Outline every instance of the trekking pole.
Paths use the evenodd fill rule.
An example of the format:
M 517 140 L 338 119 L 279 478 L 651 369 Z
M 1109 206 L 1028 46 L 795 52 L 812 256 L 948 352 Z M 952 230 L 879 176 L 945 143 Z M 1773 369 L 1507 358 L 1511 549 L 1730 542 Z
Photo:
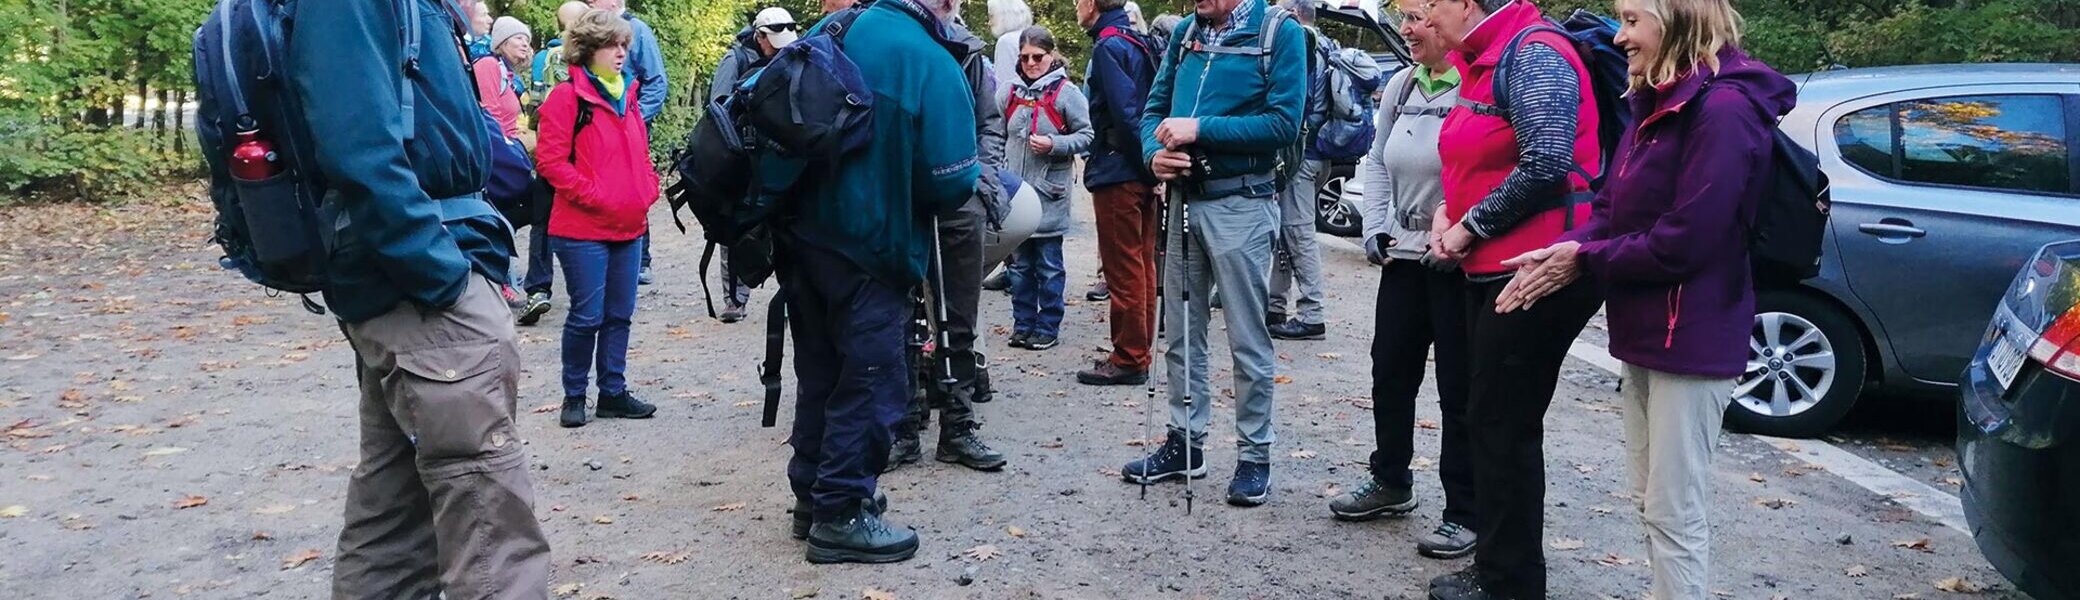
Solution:
M 1165 295 L 1164 269 L 1166 260 L 1168 221 L 1170 206 L 1167 197 L 1157 199 L 1159 219 L 1154 249 L 1155 302 L 1154 320 L 1151 324 L 1151 357 L 1146 385 L 1146 403 L 1143 440 L 1148 441 L 1152 440 L 1153 419 L 1158 397 L 1155 374 L 1156 364 L 1153 349 L 1160 347 L 1167 350 L 1163 322 L 1165 314 L 1163 306 Z M 1145 501 L 1148 483 L 1145 466 L 1140 482 L 1140 495 Z
M 931 263 L 932 272 L 927 283 L 931 291 L 927 298 L 931 305 L 932 330 L 934 334 L 934 351 L 942 367 L 940 383 L 948 389 L 958 381 L 955 375 L 950 350 L 950 334 L 946 329 L 946 323 L 950 321 L 947 304 L 943 255 L 939 228 L 940 220 L 935 214 L 931 221 L 932 232 Z
M 1184 386 L 1182 395 L 1186 414 L 1184 425 L 1185 471 L 1185 503 L 1187 516 L 1192 513 L 1194 502 L 1194 491 L 1191 462 L 1194 451 L 1194 434 L 1192 422 L 1195 407 L 1191 384 L 1196 380 L 1192 369 L 1191 346 L 1192 325 L 1190 321 L 1193 311 L 1190 306 L 1193 285 L 1189 282 L 1193 275 L 1191 264 L 1191 252 L 1194 242 L 1191 236 L 1189 205 L 1184 201 L 1181 191 L 1170 190 L 1169 194 L 1180 216 L 1181 273 L 1180 298 L 1184 307 L 1180 335 L 1184 343 L 1183 361 L 1185 368 Z M 1178 382 L 1170 379 L 1169 385 L 1176 386 Z

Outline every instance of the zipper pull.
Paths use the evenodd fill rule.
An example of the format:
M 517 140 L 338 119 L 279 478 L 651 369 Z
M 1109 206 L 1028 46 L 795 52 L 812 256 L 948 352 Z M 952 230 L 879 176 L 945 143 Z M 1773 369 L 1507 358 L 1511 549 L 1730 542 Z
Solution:
M 1669 314 L 1667 322 L 1667 331 L 1664 343 L 1664 349 L 1672 348 L 1674 334 L 1679 318 L 1683 285 L 1679 284 L 1671 293 L 1669 305 Z

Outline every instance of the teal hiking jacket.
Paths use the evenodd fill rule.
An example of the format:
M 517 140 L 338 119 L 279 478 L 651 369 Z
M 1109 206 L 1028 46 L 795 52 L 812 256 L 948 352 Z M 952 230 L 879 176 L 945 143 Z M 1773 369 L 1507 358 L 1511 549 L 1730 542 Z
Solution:
M 1162 147 L 1154 134 L 1163 120 L 1173 117 L 1194 117 L 1200 120 L 1199 140 L 1195 145 L 1208 155 L 1212 179 L 1269 174 L 1277 167 L 1278 151 L 1295 143 L 1301 134 L 1303 110 L 1307 99 L 1307 34 L 1295 19 L 1282 19 L 1271 51 L 1268 77 L 1259 56 L 1246 54 L 1218 54 L 1199 50 L 1199 41 L 1185 37 L 1199 27 L 1197 15 L 1189 16 L 1175 28 L 1141 117 L 1142 163 L 1148 164 Z M 1257 48 L 1267 9 L 1264 0 L 1246 0 L 1239 10 L 1248 15 L 1246 22 L 1222 35 L 1219 45 L 1236 48 Z M 1251 196 L 1271 196 L 1275 190 L 1267 183 L 1244 192 Z

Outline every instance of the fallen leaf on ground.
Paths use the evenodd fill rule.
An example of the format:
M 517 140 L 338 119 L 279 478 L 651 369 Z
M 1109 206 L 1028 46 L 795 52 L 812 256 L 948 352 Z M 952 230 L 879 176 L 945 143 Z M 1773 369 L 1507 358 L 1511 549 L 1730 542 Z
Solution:
M 276 504 L 255 509 L 253 512 L 257 514 L 268 515 L 284 514 L 295 510 L 296 506 L 289 504 Z
M 1428 471 L 1435 467 L 1435 460 L 1425 457 L 1417 457 L 1411 461 L 1410 469 L 1414 471 Z
M 1908 592 L 1910 593 L 1903 593 L 1892 596 L 1893 600 L 1919 600 L 1923 597 L 1916 593 Z
M 536 414 L 543 414 L 556 411 L 560 408 L 560 403 L 552 403 L 536 407 L 530 410 L 531 413 Z
M 986 561 L 994 559 L 1001 556 L 1002 552 L 994 545 L 990 544 L 983 544 L 968 549 L 963 552 L 964 556 L 977 561 Z
M 1751 482 L 1762 483 L 1766 482 L 1766 478 L 1762 474 L 1758 473 L 1752 473 L 1748 478 Z
M 45 454 L 54 454 L 63 451 L 70 446 L 63 444 L 59 444 L 46 447 L 40 450 L 40 453 Z
M 1942 591 L 1954 593 L 1978 593 L 1986 590 L 1986 586 L 1961 577 L 1951 577 L 1934 582 L 1933 586 Z
M 1962 479 L 1955 477 L 1944 477 L 1939 479 L 1939 482 L 1952 487 L 1962 487 L 1963 483 L 1964 483 Z
M 19 518 L 25 516 L 28 510 L 27 506 L 17 505 L 11 505 L 0 509 L 0 518 Z
M 1439 423 L 1435 421 L 1426 419 L 1420 419 L 1415 422 L 1416 427 L 1420 429 L 1431 430 L 1436 430 L 1440 428 Z
M 1325 352 L 1317 354 L 1318 358 L 1329 360 L 1336 360 L 1342 357 L 1341 353 L 1331 352 Z
M 1931 538 L 1922 538 L 1917 540 L 1903 540 L 1895 541 L 1891 544 L 1897 548 L 1916 550 L 1927 553 L 1933 553 Z
M 1341 494 L 1341 490 L 1339 486 L 1335 484 L 1329 484 L 1317 493 L 1319 497 L 1328 498 L 1339 496 Z
M 250 539 L 254 541 L 262 541 L 273 540 L 274 538 L 271 534 L 265 531 L 255 531 L 252 535 Z
M 284 570 L 294 569 L 302 566 L 321 557 L 322 555 L 321 551 L 314 549 L 309 549 L 290 555 L 283 560 L 281 568 Z
M 1315 451 L 1309 450 L 1301 450 L 1290 453 L 1290 457 L 1298 459 L 1310 459 L 1315 458 L 1319 455 Z
M 711 511 L 718 512 L 727 512 L 740 510 L 746 506 L 746 503 L 742 502 L 737 502 L 735 503 L 729 503 L 715 506 L 711 508 Z
M 1553 541 L 1549 544 L 1552 549 L 1557 550 L 1577 550 L 1585 547 L 1585 541 L 1576 539 L 1561 539 Z
M 790 591 L 790 598 L 793 600 L 803 600 L 817 597 L 821 592 L 820 588 L 809 587 L 807 588 L 798 588 Z
M 1039 444 L 1040 448 L 1053 449 L 1059 449 L 1064 447 L 1064 443 L 1059 441 L 1051 441 Z
M 1611 514 L 1614 510 L 1608 507 L 1596 506 L 1589 509 L 1596 514 Z
M 583 583 L 567 583 L 556 587 L 552 590 L 555 595 L 560 598 L 566 598 L 576 595 L 583 587 Z
M 1584 464 L 1575 464 L 1574 469 L 1581 474 L 1590 474 L 1595 472 L 1599 469 L 1596 466 Z
M 1845 575 L 1852 578 L 1860 578 L 1869 575 L 1869 567 L 1859 564 L 1853 565 L 1845 569 Z
M 639 559 L 669 565 L 676 565 L 684 562 L 690 558 L 690 553 L 686 552 L 668 552 L 658 551 L 644 554 Z
M 206 497 L 198 495 L 190 495 L 179 500 L 173 505 L 177 509 L 185 509 L 207 505 L 209 501 Z
M 1289 384 L 1293 382 L 1293 378 L 1285 375 L 1278 375 L 1273 378 L 1273 384 Z
M 1777 498 L 1759 498 L 1754 501 L 1755 505 L 1775 510 L 1798 505 L 1797 502 L 1789 499 Z
M 621 498 L 625 501 L 638 501 L 642 499 L 640 495 L 631 493 L 626 495 Z
M 1015 538 L 1023 538 L 1027 536 L 1027 531 L 1017 526 L 1008 526 L 1006 529 L 1006 533 Z
M 1633 564 L 1636 560 L 1620 556 L 1614 553 L 1609 553 L 1595 561 L 1606 566 L 1625 566 Z
M 897 595 L 891 592 L 869 587 L 861 591 L 861 600 L 897 600 Z
M 188 451 L 188 449 L 183 447 L 162 447 L 145 452 L 143 456 L 150 457 L 159 457 L 172 455 Z
M 761 404 L 761 401 L 751 400 L 735 402 L 732 406 L 741 408 L 755 406 Z
M 595 517 L 592 521 L 596 524 L 611 524 L 615 522 L 611 516 L 603 515 Z

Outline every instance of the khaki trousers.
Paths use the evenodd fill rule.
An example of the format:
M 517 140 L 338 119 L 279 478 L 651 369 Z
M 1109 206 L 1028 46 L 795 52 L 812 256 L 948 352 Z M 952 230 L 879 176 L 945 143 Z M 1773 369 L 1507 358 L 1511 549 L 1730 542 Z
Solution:
M 341 326 L 356 355 L 360 390 L 360 462 L 350 478 L 332 596 L 339 599 L 424 599 L 443 595 L 450 600 L 547 598 L 550 548 L 533 514 L 533 494 L 514 420 L 520 365 L 511 313 L 492 282 L 478 278 L 451 308 L 429 312 L 407 302 L 375 319 Z
M 1633 493 L 1645 528 L 1652 573 L 1652 597 L 1658 600 L 1708 600 L 1710 535 L 1708 516 L 1710 504 L 1711 459 L 1734 383 L 1732 379 L 1681 376 L 1627 364 L 1621 402 Z

